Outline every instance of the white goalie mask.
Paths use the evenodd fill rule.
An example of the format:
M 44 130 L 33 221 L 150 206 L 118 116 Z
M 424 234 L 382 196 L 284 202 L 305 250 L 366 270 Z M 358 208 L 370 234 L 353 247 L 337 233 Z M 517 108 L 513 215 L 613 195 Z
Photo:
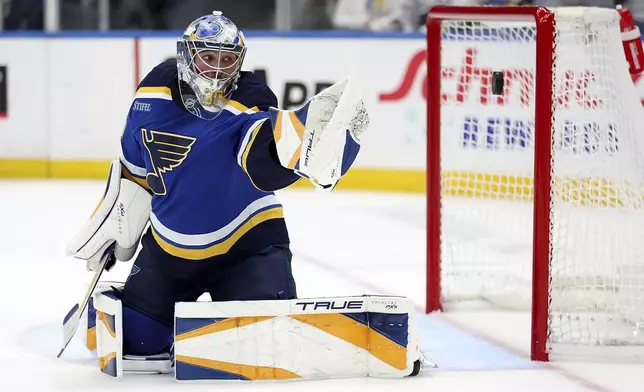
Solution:
M 236 87 L 246 50 L 243 34 L 231 20 L 221 15 L 221 12 L 214 11 L 212 15 L 202 16 L 191 23 L 177 42 L 177 60 L 179 89 L 184 106 L 191 113 L 203 119 L 210 120 L 215 119 L 226 105 Z

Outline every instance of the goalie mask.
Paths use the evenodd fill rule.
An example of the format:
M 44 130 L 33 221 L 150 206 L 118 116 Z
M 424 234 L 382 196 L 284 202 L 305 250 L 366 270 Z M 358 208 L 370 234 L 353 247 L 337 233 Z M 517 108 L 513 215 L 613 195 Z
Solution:
M 191 23 L 177 42 L 177 60 L 179 89 L 184 106 L 191 113 L 203 119 L 210 120 L 214 119 L 226 105 L 236 87 L 246 51 L 243 34 L 231 20 L 225 17 L 218 11 L 214 11 L 212 15 L 202 16 Z

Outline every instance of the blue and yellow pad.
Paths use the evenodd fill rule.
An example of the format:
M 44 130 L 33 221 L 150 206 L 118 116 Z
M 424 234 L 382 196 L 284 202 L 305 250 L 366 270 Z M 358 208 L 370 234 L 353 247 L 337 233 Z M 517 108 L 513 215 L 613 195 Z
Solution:
M 81 329 L 85 331 L 84 338 L 83 338 L 85 347 L 92 353 L 96 353 L 96 310 L 94 306 L 94 298 L 96 294 L 110 289 L 111 287 L 122 288 L 125 283 L 118 281 L 100 281 L 95 288 L 95 294 L 90 299 L 85 314 L 83 314 L 81 321 Z
M 420 355 L 417 332 L 413 324 L 413 307 L 405 297 L 363 296 L 288 300 L 177 303 L 175 309 L 175 375 L 178 380 L 223 379 L 255 380 L 278 379 L 311 379 L 372 376 L 398 378 L 410 375 Z
M 101 372 L 112 377 L 122 377 L 123 373 L 122 328 L 122 304 L 120 299 L 111 291 L 106 291 L 95 295 L 93 302 L 96 313 L 96 348 L 98 357 L 98 361 Z

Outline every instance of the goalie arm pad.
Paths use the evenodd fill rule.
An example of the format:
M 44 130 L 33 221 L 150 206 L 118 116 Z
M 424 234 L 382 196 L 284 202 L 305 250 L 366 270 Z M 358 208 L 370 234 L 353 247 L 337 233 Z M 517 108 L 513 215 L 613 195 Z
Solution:
M 411 375 L 415 364 L 420 358 L 418 331 L 415 327 L 413 305 L 404 297 L 364 296 L 267 301 L 181 302 L 175 305 L 175 340 L 176 378 L 181 379 L 206 378 L 271 379 L 301 378 L 372 377 L 400 378 Z
M 306 177 L 315 185 L 324 189 L 332 189 L 341 177 L 345 175 L 355 160 L 360 149 L 360 136 L 368 128 L 369 118 L 363 100 L 354 83 L 347 78 L 339 82 L 317 94 L 303 107 L 294 111 L 289 111 L 272 108 L 269 109 L 278 158 L 282 166 L 293 170 L 302 177 Z
M 110 245 L 116 242 L 114 254 L 118 260 L 127 261 L 132 258 L 138 246 L 139 241 L 149 219 L 151 207 L 151 196 L 143 187 L 132 181 L 122 178 L 122 164 L 118 159 L 111 163 L 106 187 L 103 197 L 93 214 L 67 246 L 67 253 L 77 258 L 89 261 L 98 261 Z
M 265 191 L 275 191 L 289 186 L 301 178 L 291 170 L 284 167 L 280 164 L 273 135 L 273 128 L 271 122 L 265 119 L 254 126 L 250 131 L 248 142 L 240 156 L 240 165 L 248 175 L 252 183 L 259 189 Z

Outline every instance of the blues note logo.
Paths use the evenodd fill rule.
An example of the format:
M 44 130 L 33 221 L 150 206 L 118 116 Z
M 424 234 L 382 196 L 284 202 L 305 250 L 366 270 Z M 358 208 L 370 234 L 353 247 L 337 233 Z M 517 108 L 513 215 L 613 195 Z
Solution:
M 147 172 L 146 179 L 148 185 L 155 195 L 165 195 L 167 191 L 164 179 L 164 174 L 180 166 L 186 158 L 196 140 L 196 138 L 173 134 L 165 132 L 142 129 L 142 138 L 144 145 L 148 152 L 151 160 L 154 172 Z

